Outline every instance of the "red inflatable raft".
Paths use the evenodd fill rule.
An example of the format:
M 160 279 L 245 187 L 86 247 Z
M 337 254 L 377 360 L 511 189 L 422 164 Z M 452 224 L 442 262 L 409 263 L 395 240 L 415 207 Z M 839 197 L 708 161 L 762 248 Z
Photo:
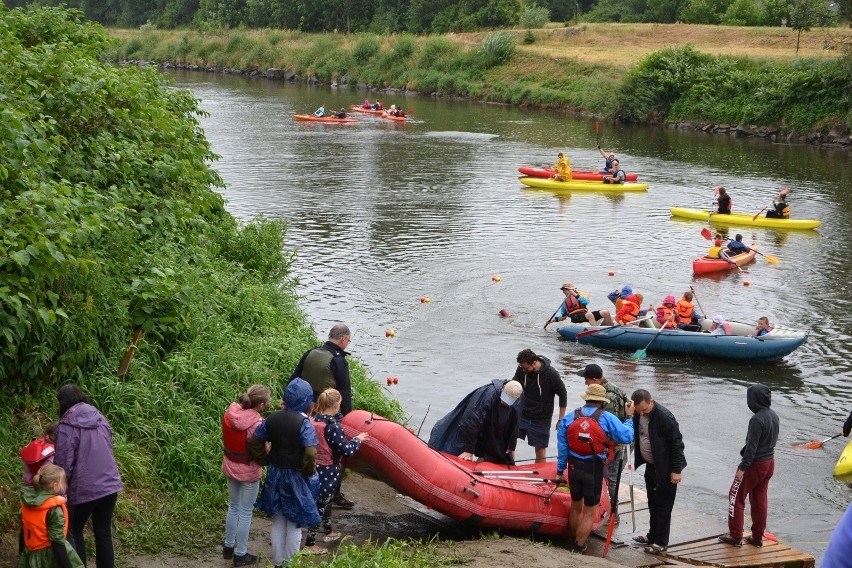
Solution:
M 298 115 L 294 115 L 294 120 L 299 121 L 317 122 L 326 123 L 340 123 L 342 124 L 357 123 L 358 121 L 352 118 L 338 118 L 330 116 L 319 117 L 312 114 L 310 115 Z
M 556 171 L 552 169 L 544 169 L 528 167 L 518 167 L 519 172 L 528 177 L 549 178 L 556 174 Z M 603 180 L 608 174 L 603 174 L 594 171 L 572 170 L 572 179 L 576 180 L 597 181 Z M 638 178 L 638 174 L 634 173 L 626 173 L 626 181 L 631 182 L 635 182 Z
M 455 456 L 436 451 L 401 425 L 365 411 L 354 410 L 343 417 L 342 424 L 348 438 L 365 431 L 371 436 L 348 461 L 350 466 L 380 478 L 402 493 L 451 518 L 485 528 L 498 528 L 556 536 L 567 537 L 567 523 L 571 502 L 570 495 L 564 485 L 558 488 L 548 481 L 555 477 L 555 462 L 515 466 L 485 462 L 474 463 L 460 460 Z M 596 509 L 593 529 L 598 528 L 607 517 L 610 506 L 604 478 L 600 503 Z
M 752 251 L 732 256 L 731 259 L 737 264 L 732 264 L 724 259 L 712 258 L 705 256 L 697 258 L 693 261 L 693 274 L 701 274 L 729 270 L 736 270 L 737 266 L 742 266 L 753 261 L 756 256 L 757 245 L 751 243 L 750 247 Z

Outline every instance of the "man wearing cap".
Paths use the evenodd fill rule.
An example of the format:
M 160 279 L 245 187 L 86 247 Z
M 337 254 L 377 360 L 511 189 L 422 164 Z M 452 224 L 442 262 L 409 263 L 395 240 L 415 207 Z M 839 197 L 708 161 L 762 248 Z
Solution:
M 562 321 L 567 318 L 573 323 L 582 323 L 587 322 L 593 325 L 597 325 L 598 320 L 603 320 L 603 326 L 612 326 L 612 317 L 609 311 L 605 309 L 590 311 L 588 309 L 589 298 L 585 293 L 578 291 L 572 282 L 566 282 L 560 288 L 566 298 L 556 313 L 547 323 L 554 321 Z
M 558 372 L 551 365 L 547 357 L 537 355 L 530 349 L 523 349 L 517 356 L 518 365 L 513 379 L 521 384 L 524 390 L 524 403 L 521 415 L 518 435 L 520 439 L 527 439 L 529 445 L 535 448 L 536 463 L 546 462 L 546 451 L 548 446 L 554 405 L 552 400 L 558 396 L 559 414 L 560 421 L 564 416 L 567 408 L 567 395 L 565 386 Z
M 633 405 L 629 401 L 624 408 L 628 419 L 623 423 L 613 414 L 604 410 L 609 401 L 605 387 L 598 384 L 591 384 L 581 396 L 587 403 L 566 416 L 557 425 L 558 458 L 556 476 L 561 480 L 567 468 L 572 503 L 568 521 L 569 533 L 574 535 L 573 552 L 583 553 L 586 549 L 586 541 L 591 531 L 596 507 L 600 501 L 604 472 L 604 464 L 607 458 L 608 449 L 614 442 L 628 444 L 633 440 L 633 429 L 630 420 L 633 415 Z
M 647 390 L 639 389 L 632 393 L 631 398 L 635 408 L 633 423 L 635 440 L 634 453 L 636 468 L 646 464 L 644 476 L 647 491 L 650 526 L 648 533 L 632 538 L 636 542 L 647 545 L 646 553 L 659 554 L 667 549 L 670 535 L 671 515 L 678 485 L 681 481 L 681 472 L 687 465 L 684 454 L 684 445 L 678 422 L 670 411 L 662 405 L 654 401 Z
M 589 364 L 575 374 L 584 378 L 586 386 L 596 384 L 604 387 L 608 401 L 604 409 L 617 417 L 623 423 L 627 417 L 626 407 L 629 400 L 625 392 L 616 385 L 603 377 L 603 372 L 600 366 L 596 364 Z M 618 504 L 617 486 L 627 458 L 627 446 L 623 444 L 617 444 L 614 449 L 613 456 L 607 461 L 605 472 L 608 482 L 608 491 L 613 514 L 617 520 Z
M 789 192 L 788 188 L 782 188 L 777 197 L 773 201 L 772 208 L 766 212 L 766 218 L 779 218 L 790 219 L 790 208 L 786 201 L 786 198 Z
M 488 384 L 478 388 L 469 394 L 448 414 L 436 422 L 431 432 L 428 445 L 435 450 L 457 455 L 463 460 L 474 461 L 477 457 L 481 460 L 513 465 L 520 416 L 523 406 L 523 387 L 518 381 L 495 379 Z

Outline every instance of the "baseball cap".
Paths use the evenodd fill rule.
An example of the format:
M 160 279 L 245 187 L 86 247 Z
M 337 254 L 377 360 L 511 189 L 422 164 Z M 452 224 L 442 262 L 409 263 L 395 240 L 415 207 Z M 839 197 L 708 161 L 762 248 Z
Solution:
M 576 372 L 576 375 L 586 378 L 598 379 L 603 377 L 603 373 L 601 367 L 596 364 L 589 364 L 579 371 Z

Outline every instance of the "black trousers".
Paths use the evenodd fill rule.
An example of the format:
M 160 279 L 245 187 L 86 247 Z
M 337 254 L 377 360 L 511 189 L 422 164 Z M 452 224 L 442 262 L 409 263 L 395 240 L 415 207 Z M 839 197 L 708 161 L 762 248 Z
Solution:
M 112 521 L 118 493 L 114 493 L 95 500 L 74 505 L 68 505 L 69 521 L 69 540 L 86 566 L 86 547 L 83 533 L 86 522 L 91 516 L 96 550 L 96 560 L 97 568 L 114 568 L 115 564 L 114 550 L 112 536 Z
M 677 485 L 671 483 L 667 475 L 663 483 L 657 482 L 657 473 L 653 464 L 646 464 L 644 476 L 646 486 L 650 519 L 650 528 L 647 536 L 649 543 L 667 547 L 669 543 L 671 516 L 677 489 Z

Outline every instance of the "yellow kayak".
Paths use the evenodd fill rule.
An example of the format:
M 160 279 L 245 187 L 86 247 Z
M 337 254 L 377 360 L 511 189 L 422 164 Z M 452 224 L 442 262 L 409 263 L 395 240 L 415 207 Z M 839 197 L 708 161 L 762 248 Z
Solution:
M 755 219 L 753 214 L 738 213 L 724 214 L 715 213 L 711 215 L 709 211 L 674 207 L 670 209 L 671 216 L 703 221 L 723 225 L 738 225 L 790 229 L 814 229 L 820 226 L 821 222 L 817 220 L 807 219 L 792 219 L 770 218 L 759 216 Z
M 580 191 L 603 192 L 624 192 L 647 191 L 649 184 L 641 183 L 607 184 L 600 181 L 594 181 L 574 180 L 565 182 L 548 179 L 532 177 L 522 177 L 518 180 L 523 184 L 530 187 L 538 189 L 544 189 L 556 191 Z
M 836 464 L 834 470 L 834 477 L 843 477 L 852 476 L 852 440 L 850 440 L 845 447 Z

